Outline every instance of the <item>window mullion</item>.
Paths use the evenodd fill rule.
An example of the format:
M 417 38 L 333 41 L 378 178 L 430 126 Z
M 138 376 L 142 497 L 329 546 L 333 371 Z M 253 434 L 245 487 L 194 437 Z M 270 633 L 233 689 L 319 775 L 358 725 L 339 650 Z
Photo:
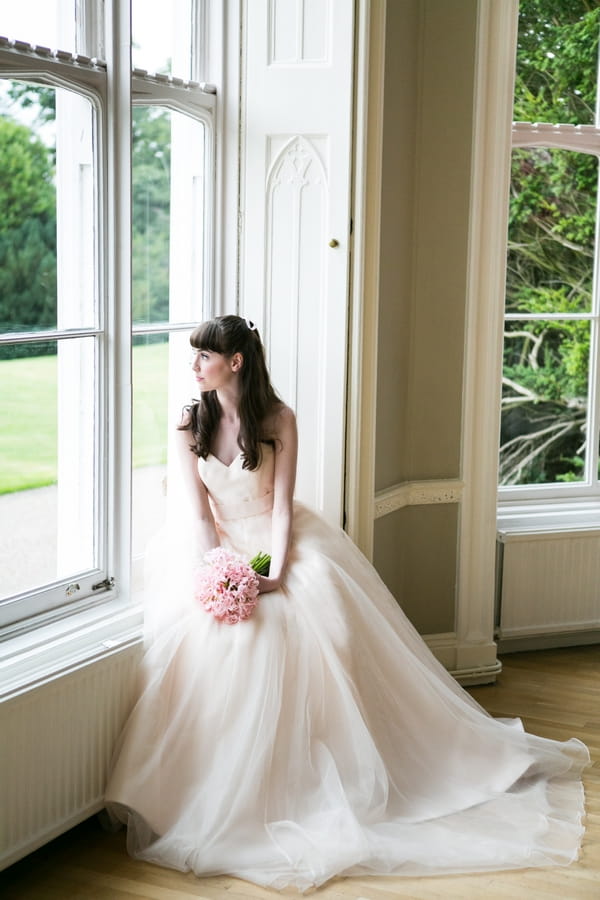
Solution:
M 130 53 L 131 32 L 129 3 L 110 0 L 105 4 L 105 22 L 108 100 L 107 105 L 107 174 L 105 198 L 105 220 L 107 254 L 106 283 L 107 328 L 110 335 L 105 348 L 108 363 L 106 385 L 105 407 L 106 419 L 109 411 L 113 428 L 107 443 L 109 481 L 107 515 L 104 532 L 106 541 L 111 534 L 108 560 L 109 574 L 115 575 L 121 596 L 130 597 L 131 497 L 131 393 L 132 377 L 130 344 L 131 324 L 131 65 Z

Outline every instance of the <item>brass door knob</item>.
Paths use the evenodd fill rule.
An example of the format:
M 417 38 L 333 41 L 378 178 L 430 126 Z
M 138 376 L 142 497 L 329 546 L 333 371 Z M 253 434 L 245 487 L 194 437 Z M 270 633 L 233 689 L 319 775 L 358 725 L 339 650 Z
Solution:
M 331 248 L 335 248 L 339 246 L 339 241 L 334 238 L 329 241 L 329 245 Z

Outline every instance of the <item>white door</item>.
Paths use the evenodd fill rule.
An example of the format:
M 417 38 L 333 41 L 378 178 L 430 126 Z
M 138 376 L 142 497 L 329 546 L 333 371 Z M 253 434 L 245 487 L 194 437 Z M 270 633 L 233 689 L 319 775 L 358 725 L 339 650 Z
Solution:
M 354 0 L 246 0 L 244 26 L 241 198 L 241 311 L 260 326 L 274 382 L 283 399 L 297 411 L 300 445 L 296 496 L 322 512 L 330 521 L 342 524 L 343 496 L 350 219 L 350 185 Z

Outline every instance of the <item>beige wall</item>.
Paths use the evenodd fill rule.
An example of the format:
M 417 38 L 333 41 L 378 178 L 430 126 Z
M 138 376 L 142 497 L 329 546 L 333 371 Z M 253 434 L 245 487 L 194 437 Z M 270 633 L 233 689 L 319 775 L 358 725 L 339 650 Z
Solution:
M 429 506 L 414 506 L 399 510 L 377 520 L 375 526 L 376 565 L 388 585 L 395 585 L 394 595 L 401 600 L 401 605 L 417 629 L 425 635 L 454 631 L 454 594 L 456 575 L 456 536 L 458 507 L 454 503 Z M 385 567 L 380 563 L 385 560 Z
M 376 491 L 409 481 L 460 478 L 462 393 L 469 203 L 477 0 L 387 0 L 385 80 L 376 457 Z M 447 632 L 454 628 L 458 507 L 453 504 L 403 508 L 376 521 L 374 561 L 385 581 L 420 630 L 429 633 Z

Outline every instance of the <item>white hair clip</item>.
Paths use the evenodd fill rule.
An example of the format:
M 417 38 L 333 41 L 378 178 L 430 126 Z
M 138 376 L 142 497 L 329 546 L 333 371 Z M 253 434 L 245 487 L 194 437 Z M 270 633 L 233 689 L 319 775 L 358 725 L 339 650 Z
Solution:
M 257 326 L 249 319 L 245 318 L 245 322 L 249 330 L 253 331 L 257 331 Z

